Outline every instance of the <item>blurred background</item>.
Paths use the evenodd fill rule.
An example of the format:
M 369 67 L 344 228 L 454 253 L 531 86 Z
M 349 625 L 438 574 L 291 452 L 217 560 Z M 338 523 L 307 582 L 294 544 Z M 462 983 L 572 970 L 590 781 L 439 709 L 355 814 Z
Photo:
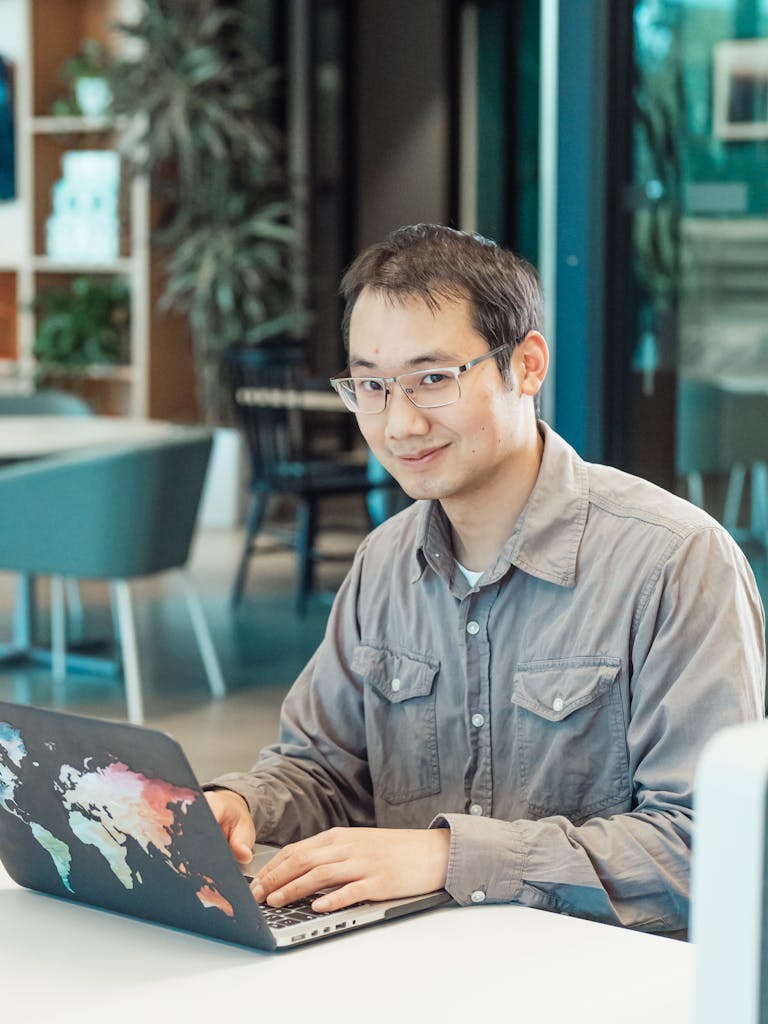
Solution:
M 690 498 L 726 525 L 750 558 L 764 596 L 768 588 L 768 0 L 165 0 L 0 0 L 0 482 L 36 455 L 41 465 L 83 447 L 46 416 L 45 439 L 30 447 L 28 400 L 43 391 L 77 395 L 103 442 L 103 420 L 113 421 L 115 443 L 139 444 L 120 424 L 205 425 L 214 439 L 188 561 L 229 695 L 212 703 L 182 599 L 162 578 L 140 578 L 133 591 L 147 721 L 170 728 L 191 745 L 200 774 L 226 766 L 245 767 L 261 741 L 273 737 L 280 698 L 322 635 L 332 596 L 363 533 L 405 502 L 361 448 L 353 420 L 336 405 L 326 378 L 344 367 L 337 280 L 357 251 L 402 224 L 429 220 L 478 231 L 525 255 L 541 270 L 554 366 L 543 399 L 542 415 L 586 458 L 619 466 Z M 0 696 L 119 717 L 125 714 L 119 636 L 113 677 L 80 670 L 70 651 L 100 644 L 113 630 L 109 587 L 88 577 L 60 605 L 55 562 L 20 565 L 0 553 L 0 639 L 11 638 L 0 667 Z M 33 648 L 50 651 L 62 628 L 69 643 L 65 663 L 28 657 Z M 34 636 L 19 627 L 20 603 L 34 610 Z

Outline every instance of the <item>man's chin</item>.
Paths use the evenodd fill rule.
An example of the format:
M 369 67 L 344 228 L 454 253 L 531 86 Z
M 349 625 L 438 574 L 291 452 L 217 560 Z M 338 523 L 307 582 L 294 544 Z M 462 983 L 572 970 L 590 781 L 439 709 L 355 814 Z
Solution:
M 438 500 L 443 496 L 444 488 L 437 481 L 433 480 L 432 481 L 409 478 L 402 474 L 399 478 L 395 477 L 397 482 L 400 487 L 408 497 L 414 500 Z

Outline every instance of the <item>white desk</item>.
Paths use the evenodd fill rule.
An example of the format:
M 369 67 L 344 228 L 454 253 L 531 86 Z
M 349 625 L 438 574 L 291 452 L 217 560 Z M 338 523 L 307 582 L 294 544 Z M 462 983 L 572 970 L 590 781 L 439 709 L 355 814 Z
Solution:
M 0 415 L 0 461 L 26 459 L 67 452 L 99 445 L 130 444 L 151 440 L 165 436 L 177 428 L 172 424 L 162 421 L 114 417 L 88 416 L 32 416 Z
M 17 889 L 0 867 L 0 919 L 3 937 L 0 976 L 3 1005 L 10 1019 L 36 1022 L 120 1024 L 124 1022 L 281 1020 L 291 1024 L 305 1016 L 297 1006 L 311 1006 L 308 1019 L 321 1024 L 354 1021 L 394 1024 L 495 1020 L 531 1024 L 565 1021 L 578 1024 L 690 1024 L 693 950 L 689 944 L 514 906 L 443 908 L 281 953 L 261 954 Z

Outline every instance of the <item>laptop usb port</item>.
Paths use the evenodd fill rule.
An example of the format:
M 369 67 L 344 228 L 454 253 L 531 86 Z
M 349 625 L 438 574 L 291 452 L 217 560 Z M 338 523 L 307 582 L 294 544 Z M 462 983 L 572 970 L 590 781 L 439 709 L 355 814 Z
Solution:
M 348 925 L 347 924 L 346 922 L 341 922 L 335 926 L 335 930 L 339 930 L 344 928 Z
M 303 933 L 292 937 L 291 942 L 293 943 L 304 940 L 307 936 Z

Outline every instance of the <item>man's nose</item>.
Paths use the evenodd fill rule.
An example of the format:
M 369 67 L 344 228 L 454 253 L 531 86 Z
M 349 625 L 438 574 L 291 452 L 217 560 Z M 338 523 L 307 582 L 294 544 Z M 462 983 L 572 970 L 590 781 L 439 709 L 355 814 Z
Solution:
M 393 384 L 387 400 L 387 404 L 384 414 L 386 418 L 385 434 L 387 438 L 397 439 L 417 435 L 425 435 L 430 429 L 429 421 L 424 410 L 417 407 L 407 398 L 399 385 Z

